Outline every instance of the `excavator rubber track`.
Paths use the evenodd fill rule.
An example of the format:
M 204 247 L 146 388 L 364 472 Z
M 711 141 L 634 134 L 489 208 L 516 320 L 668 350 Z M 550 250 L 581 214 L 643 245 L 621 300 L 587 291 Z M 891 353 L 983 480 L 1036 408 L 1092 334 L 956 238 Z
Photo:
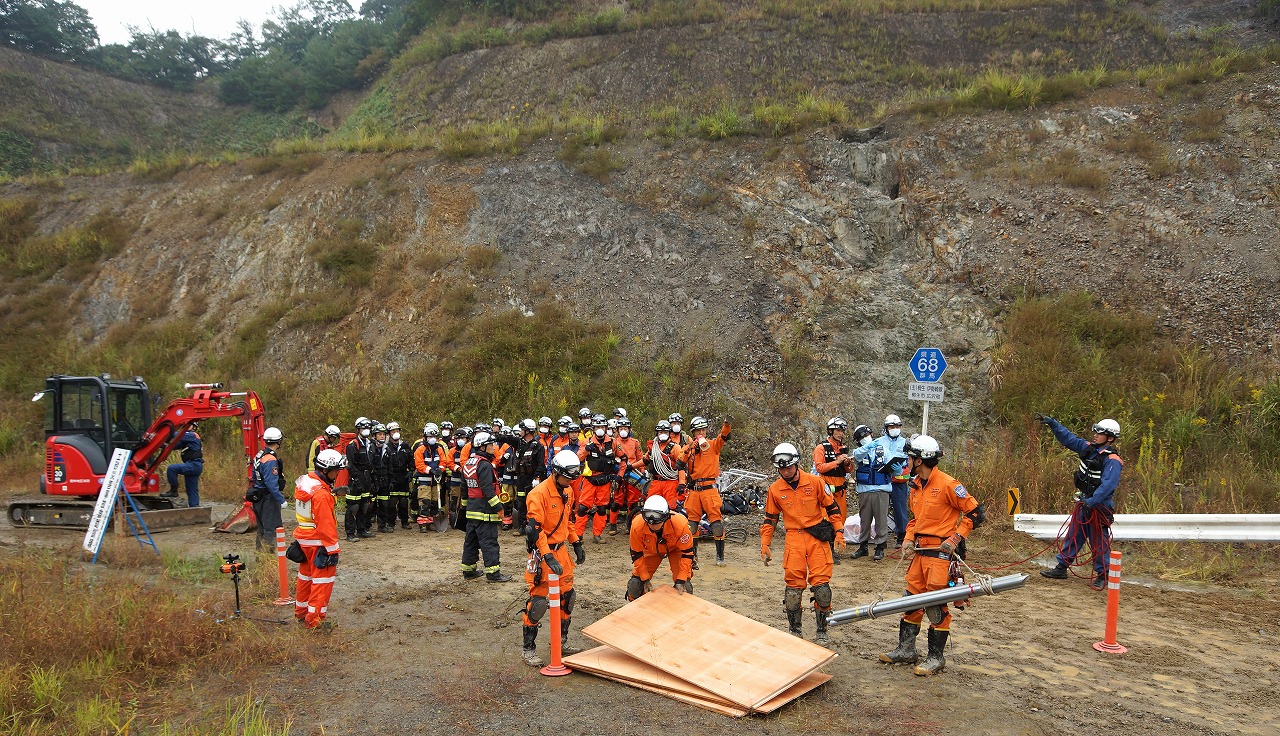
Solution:
M 54 527 L 68 529 L 88 529 L 95 504 L 93 499 L 47 497 L 19 499 L 10 502 L 8 506 L 8 519 L 14 527 Z M 194 508 L 176 507 L 168 500 L 152 496 L 133 495 L 133 499 L 138 506 L 143 520 L 151 532 L 182 526 L 211 525 L 213 507 L 205 505 Z

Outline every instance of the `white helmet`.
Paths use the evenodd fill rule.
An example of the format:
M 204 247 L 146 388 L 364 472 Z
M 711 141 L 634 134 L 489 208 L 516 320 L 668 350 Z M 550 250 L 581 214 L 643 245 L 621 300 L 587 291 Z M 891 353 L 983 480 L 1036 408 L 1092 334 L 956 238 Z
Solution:
M 340 437 L 341 433 L 340 428 L 335 425 L 330 424 L 324 431 L 324 434 L 329 437 Z
M 263 434 L 263 441 L 269 443 L 277 443 L 282 441 L 283 436 L 281 430 L 275 427 L 268 427 Z
M 670 509 L 668 504 L 664 497 L 660 495 L 652 495 L 644 503 L 641 513 L 641 515 L 647 523 L 655 524 L 664 523 L 670 516 Z
M 386 425 L 388 431 L 391 432 L 399 431 L 401 428 L 398 422 L 392 421 Z
M 895 414 L 888 414 L 884 420 L 884 429 L 886 434 L 892 438 L 896 438 L 900 436 L 902 423 L 900 417 Z
M 434 423 L 429 422 L 424 427 L 423 432 L 424 436 L 434 436 L 438 437 L 440 433 L 439 427 Z
M 489 444 L 497 442 L 496 438 L 489 431 L 479 431 L 474 433 L 471 443 L 474 448 L 481 449 Z
M 793 444 L 784 442 L 776 446 L 772 455 L 772 461 L 776 468 L 783 468 L 795 465 L 799 462 L 800 454 Z
M 1092 428 L 1094 433 L 1106 434 L 1113 439 L 1119 438 L 1120 434 L 1120 426 L 1116 420 L 1109 418 L 1105 418 L 1096 423 Z
M 552 471 L 557 474 L 571 480 L 578 478 L 581 474 L 581 462 L 576 453 L 570 450 L 565 449 L 557 452 L 552 461 Z
M 330 470 L 346 466 L 346 459 L 344 455 L 336 450 L 332 449 L 327 449 L 319 452 L 315 460 L 315 466 L 317 470 Z
M 910 440 L 905 450 L 908 455 L 926 460 L 941 458 L 944 454 L 940 447 L 939 443 L 933 437 L 926 435 L 920 435 Z

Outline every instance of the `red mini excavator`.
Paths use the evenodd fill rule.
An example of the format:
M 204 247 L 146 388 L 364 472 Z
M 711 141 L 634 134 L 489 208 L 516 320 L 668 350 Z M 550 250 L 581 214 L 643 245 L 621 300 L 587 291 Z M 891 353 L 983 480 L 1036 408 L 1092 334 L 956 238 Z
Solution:
M 45 464 L 39 485 L 43 498 L 16 500 L 9 505 L 9 520 L 16 526 L 57 526 L 86 528 L 114 450 L 122 447 L 133 452 L 123 483 L 144 513 L 150 528 L 209 522 L 209 508 L 174 509 L 171 501 L 158 497 L 162 486 L 157 475 L 161 465 L 196 421 L 228 416 L 239 419 L 246 458 L 246 483 L 252 482 L 252 460 L 260 448 L 265 424 L 263 403 L 254 391 L 228 392 L 219 384 L 185 384 L 190 396 L 172 401 L 152 420 L 152 397 L 142 377 L 114 381 L 108 373 L 98 376 L 74 377 L 57 375 L 46 378 L 46 388 L 32 399 L 45 402 Z

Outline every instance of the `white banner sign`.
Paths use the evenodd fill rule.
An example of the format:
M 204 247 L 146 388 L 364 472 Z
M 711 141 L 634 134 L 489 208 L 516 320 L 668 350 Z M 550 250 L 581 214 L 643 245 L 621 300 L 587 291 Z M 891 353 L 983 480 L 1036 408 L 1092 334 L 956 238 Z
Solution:
M 934 402 L 942 402 L 944 399 L 944 387 L 942 383 L 920 382 L 908 382 L 908 399 L 913 401 Z
M 93 554 L 98 552 L 122 483 L 131 455 L 130 451 L 123 449 L 115 449 L 96 503 L 83 544 L 83 549 Z

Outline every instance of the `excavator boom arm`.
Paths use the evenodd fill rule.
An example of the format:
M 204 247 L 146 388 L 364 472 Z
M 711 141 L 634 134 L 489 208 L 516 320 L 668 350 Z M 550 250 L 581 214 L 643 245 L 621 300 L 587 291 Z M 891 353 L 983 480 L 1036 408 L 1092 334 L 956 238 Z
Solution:
M 141 443 L 134 451 L 133 464 L 138 474 L 144 476 L 152 475 L 178 445 L 182 437 L 196 422 L 209 418 L 240 417 L 243 444 L 248 459 L 246 477 L 248 481 L 252 481 L 252 461 L 261 447 L 261 440 L 265 427 L 264 406 L 255 391 L 231 392 L 200 386 L 191 397 L 177 399 L 169 403 L 144 434 Z

